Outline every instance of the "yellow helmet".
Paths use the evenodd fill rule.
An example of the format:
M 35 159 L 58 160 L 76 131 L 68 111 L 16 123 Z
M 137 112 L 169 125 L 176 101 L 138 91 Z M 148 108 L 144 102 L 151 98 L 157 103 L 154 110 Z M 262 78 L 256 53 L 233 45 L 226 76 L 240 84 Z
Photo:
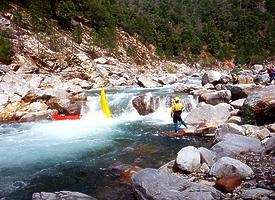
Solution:
M 175 101 L 179 101 L 181 99 L 179 97 L 175 97 L 174 99 Z

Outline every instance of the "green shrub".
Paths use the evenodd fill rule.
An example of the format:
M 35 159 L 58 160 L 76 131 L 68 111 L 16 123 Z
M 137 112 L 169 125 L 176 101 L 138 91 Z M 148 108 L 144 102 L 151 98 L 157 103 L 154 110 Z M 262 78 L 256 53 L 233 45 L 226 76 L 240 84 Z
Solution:
M 10 63 L 11 62 L 12 52 L 12 44 L 8 36 L 5 32 L 1 31 L 0 34 L 0 62 L 6 63 Z
M 133 46 L 129 46 L 126 50 L 127 55 L 132 58 L 135 58 L 137 55 L 137 51 L 135 47 Z

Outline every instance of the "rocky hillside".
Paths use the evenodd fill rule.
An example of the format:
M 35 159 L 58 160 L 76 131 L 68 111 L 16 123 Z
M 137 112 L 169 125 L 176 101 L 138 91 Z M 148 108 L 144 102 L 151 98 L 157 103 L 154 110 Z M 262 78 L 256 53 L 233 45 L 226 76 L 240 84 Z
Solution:
M 71 38 L 70 32 L 62 30 L 53 24 L 53 28 L 55 31 L 55 37 L 46 33 L 37 32 L 33 31 L 30 21 L 29 14 L 16 5 L 12 5 L 12 9 L 7 12 L 0 12 L 0 31 L 5 33 L 11 41 L 12 47 L 12 56 L 9 62 L 3 62 L 0 66 L 1 74 L 0 91 L 1 89 L 0 107 L 1 111 L 0 120 L 8 121 L 12 120 L 27 121 L 37 119 L 45 119 L 46 115 L 58 112 L 66 114 L 76 114 L 80 113 L 82 103 L 78 103 L 86 99 L 85 94 L 80 94 L 84 89 L 98 88 L 102 86 L 112 87 L 115 86 L 135 86 L 152 87 L 181 80 L 188 74 L 192 73 L 192 70 L 184 64 L 179 64 L 165 61 L 154 55 L 155 47 L 152 45 L 147 47 L 138 40 L 138 34 L 134 38 L 122 30 L 117 29 L 117 48 L 113 50 L 101 48 L 92 44 L 93 40 L 89 35 L 90 29 L 88 26 L 82 25 L 81 20 L 72 22 L 81 25 L 83 36 L 81 43 L 74 42 Z M 166 76 L 167 72 L 173 73 L 180 72 L 176 74 L 171 74 L 172 78 Z M 20 18 L 21 22 L 18 22 L 18 9 L 21 14 Z M 35 117 L 31 114 L 25 115 L 28 113 L 36 113 Z

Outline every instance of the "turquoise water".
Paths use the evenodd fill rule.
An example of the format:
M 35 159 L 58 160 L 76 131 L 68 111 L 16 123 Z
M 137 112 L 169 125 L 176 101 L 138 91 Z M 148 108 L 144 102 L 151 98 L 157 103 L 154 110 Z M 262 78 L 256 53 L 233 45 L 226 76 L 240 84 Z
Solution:
M 10 200 L 23 200 L 31 199 L 32 193 L 41 191 L 50 192 L 64 190 L 77 191 L 91 195 L 101 199 L 132 199 L 131 195 L 124 196 L 130 190 L 129 186 L 121 184 L 118 178 L 112 175 L 108 167 L 118 162 L 144 167 L 152 167 L 157 168 L 176 157 L 176 153 L 183 147 L 188 145 L 205 146 L 209 145 L 208 139 L 202 138 L 172 138 L 167 136 L 167 132 L 173 130 L 169 110 L 170 99 L 174 95 L 172 90 L 168 88 L 147 90 L 137 89 L 126 89 L 106 90 L 113 117 L 110 121 L 106 119 L 100 109 L 99 102 L 99 90 L 89 91 L 88 105 L 83 111 L 83 119 L 74 121 L 46 121 L 18 124 L 1 124 L 0 129 L 0 199 Z M 149 92 L 161 98 L 161 106 L 156 113 L 146 116 L 139 116 L 131 104 L 133 97 Z

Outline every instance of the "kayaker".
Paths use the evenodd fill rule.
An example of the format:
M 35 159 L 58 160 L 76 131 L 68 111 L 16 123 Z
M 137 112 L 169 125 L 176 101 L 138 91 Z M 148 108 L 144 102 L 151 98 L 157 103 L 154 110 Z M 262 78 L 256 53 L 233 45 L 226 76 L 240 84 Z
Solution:
M 178 133 L 179 131 L 179 127 L 178 122 L 179 122 L 187 128 L 187 123 L 183 120 L 182 120 L 181 116 L 183 108 L 183 104 L 179 102 L 181 101 L 180 100 L 179 97 L 175 97 L 174 99 L 174 103 L 172 107 L 171 108 L 171 116 L 173 119 L 174 126 L 175 130 L 175 133 Z

